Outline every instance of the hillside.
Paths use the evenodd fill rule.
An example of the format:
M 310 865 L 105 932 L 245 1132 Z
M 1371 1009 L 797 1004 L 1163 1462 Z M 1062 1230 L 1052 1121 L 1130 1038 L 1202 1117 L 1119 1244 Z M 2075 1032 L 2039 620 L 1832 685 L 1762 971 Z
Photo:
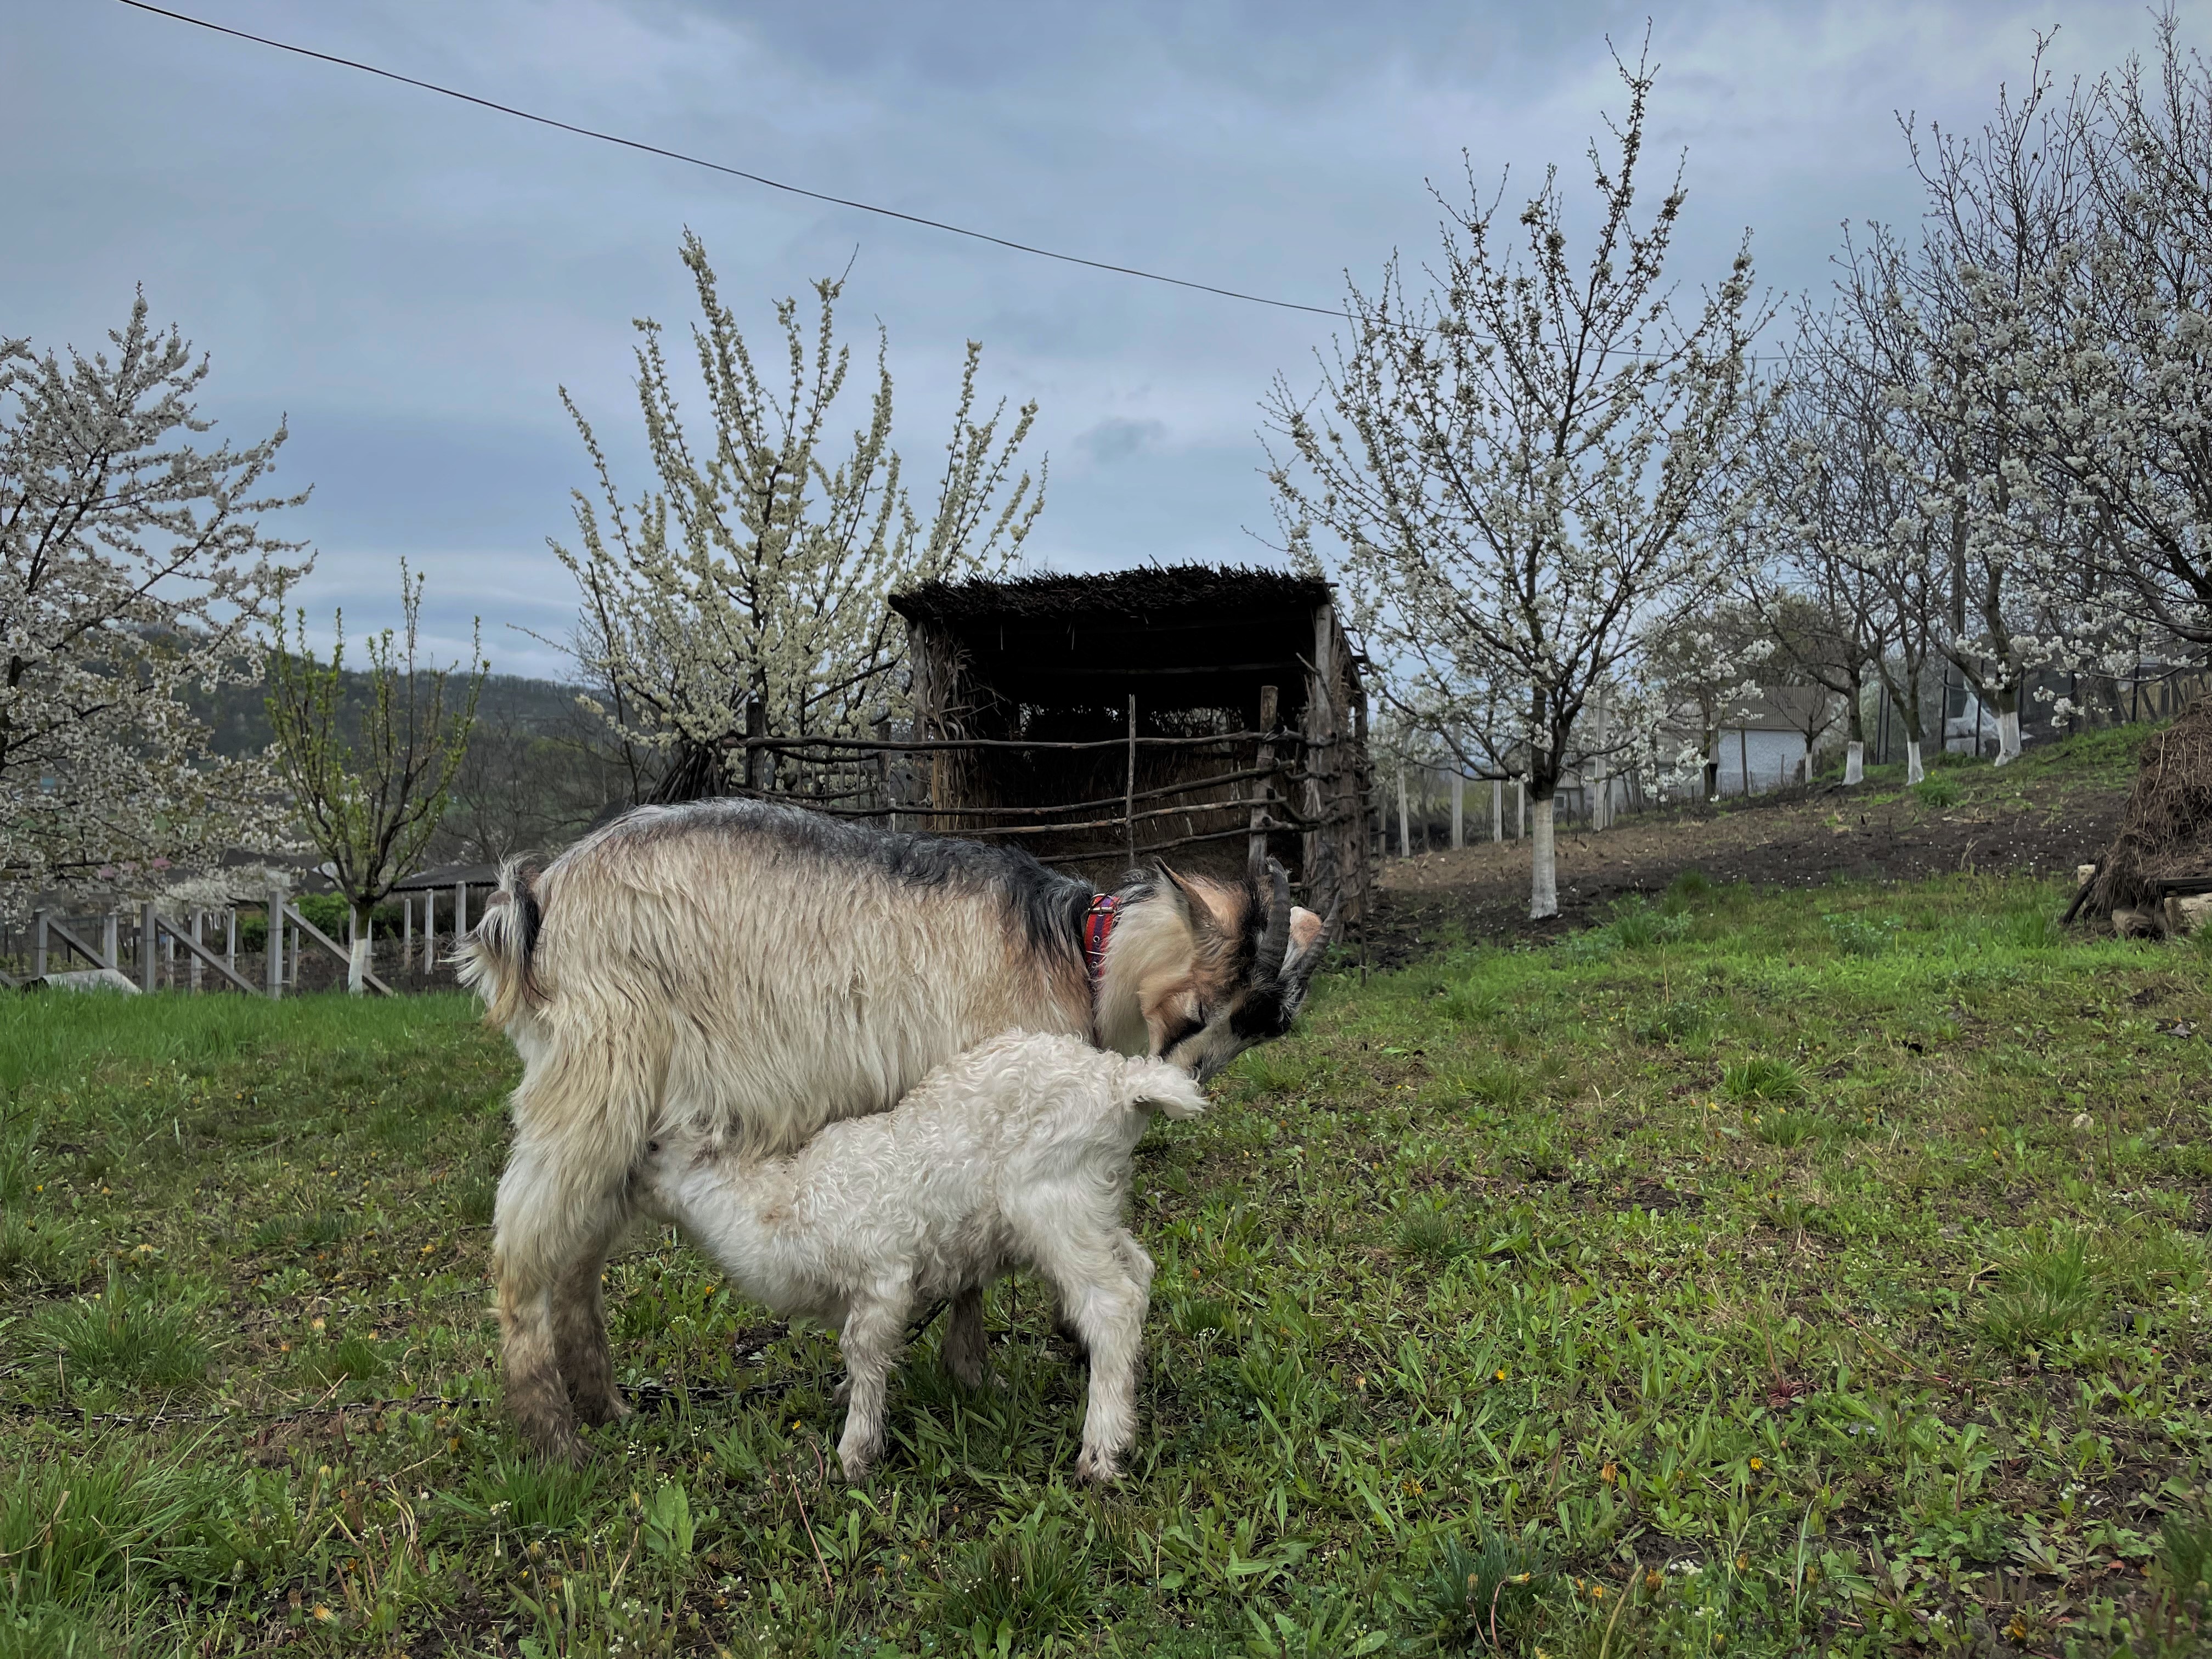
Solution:
M 1843 881 L 1898 882 L 1956 873 L 2069 877 L 2076 865 L 2096 859 L 2115 832 L 2148 724 L 2094 732 L 2029 751 L 2008 768 L 1946 757 L 1919 787 L 1904 787 L 1902 766 L 1869 768 L 1867 783 L 1848 790 L 1834 776 L 1777 794 L 1626 817 L 1606 832 L 1563 831 L 1558 847 L 1560 917 L 1540 924 L 1528 921 L 1528 849 L 1516 840 L 1385 860 L 1382 874 L 1382 901 L 1370 948 L 1389 961 L 1446 939 L 1553 935 L 1588 925 L 1625 894 L 1660 892 L 1684 870 L 1697 869 L 1711 881 L 1771 888 L 1812 887 Z

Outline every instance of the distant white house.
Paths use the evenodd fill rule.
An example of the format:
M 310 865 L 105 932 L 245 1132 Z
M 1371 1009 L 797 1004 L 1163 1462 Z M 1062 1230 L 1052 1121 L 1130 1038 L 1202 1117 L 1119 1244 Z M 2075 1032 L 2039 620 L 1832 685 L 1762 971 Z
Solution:
M 1844 715 L 1844 699 L 1818 687 L 1776 686 L 1730 702 L 1719 712 L 1712 761 L 1716 765 L 1716 791 L 1723 797 L 1765 793 L 1807 781 L 1815 756 L 1835 740 Z M 1694 711 L 1679 712 L 1669 726 L 1686 745 L 1693 746 L 1703 741 Z M 1694 777 L 1675 793 L 1696 793 L 1702 786 Z

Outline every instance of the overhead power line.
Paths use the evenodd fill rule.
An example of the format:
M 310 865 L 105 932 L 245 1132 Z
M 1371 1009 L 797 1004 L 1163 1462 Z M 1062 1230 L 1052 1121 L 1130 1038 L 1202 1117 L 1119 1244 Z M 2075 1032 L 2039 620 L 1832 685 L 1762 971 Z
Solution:
M 376 65 L 228 26 L 143 0 L 119 0 L 125 6 L 231 38 L 402 84 L 529 123 L 747 181 L 776 191 L 917 226 L 1034 257 L 1279 310 L 1323 317 L 1359 327 L 1362 320 L 1345 310 L 1296 302 L 1024 243 L 954 223 L 809 188 L 669 148 L 572 123 Z M 1665 359 L 1668 353 L 1615 346 L 1605 355 L 1634 358 Z M 1400 332 L 1434 334 L 1434 326 L 1383 319 L 1381 325 Z M 1486 344 L 1500 343 L 1492 337 L 1472 332 L 1469 337 Z
M 1035 246 L 906 211 L 821 191 L 655 144 L 574 124 L 372 64 L 233 27 L 140 0 L 119 0 L 126 6 L 247 42 L 394 82 L 533 124 L 709 170 L 788 194 L 915 225 L 1036 257 L 1270 307 L 1352 322 L 1355 320 L 1342 310 L 1290 301 Z

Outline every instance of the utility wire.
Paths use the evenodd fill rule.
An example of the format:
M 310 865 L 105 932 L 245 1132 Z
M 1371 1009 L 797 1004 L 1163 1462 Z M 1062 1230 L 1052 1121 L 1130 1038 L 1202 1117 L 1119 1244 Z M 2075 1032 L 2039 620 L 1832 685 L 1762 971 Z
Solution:
M 383 68 L 232 27 L 140 0 L 119 0 L 125 6 L 242 40 L 398 82 L 543 126 L 710 170 L 785 193 L 933 229 L 1036 257 L 1275 308 L 1354 322 L 1345 311 L 1280 300 L 1034 246 L 904 211 L 830 194 L 639 140 L 576 125 Z
M 1322 317 L 1359 327 L 1364 321 L 1344 310 L 1291 301 L 1038 246 L 922 216 L 818 191 L 646 142 L 577 125 L 369 64 L 227 26 L 142 0 L 119 0 L 125 6 L 228 37 L 405 85 L 536 125 L 745 180 L 774 191 L 928 228 L 1038 258 L 1276 309 Z M 1433 327 L 1383 319 L 1366 320 L 1396 331 L 1429 335 L 1438 331 Z M 1604 355 L 1665 360 L 1672 353 L 1616 346 Z M 1492 345 L 1503 343 L 1491 337 L 1470 333 L 1469 337 Z M 1747 361 L 1755 364 L 1760 358 L 1747 354 Z

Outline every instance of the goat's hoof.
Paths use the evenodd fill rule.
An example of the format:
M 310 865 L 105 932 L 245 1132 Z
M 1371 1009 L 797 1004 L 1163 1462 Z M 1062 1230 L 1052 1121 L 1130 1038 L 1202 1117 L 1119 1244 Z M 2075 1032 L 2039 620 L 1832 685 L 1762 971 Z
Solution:
M 599 1427 L 619 1422 L 633 1414 L 631 1407 L 617 1390 L 597 1397 L 576 1399 L 573 1403 L 577 1419 L 588 1426 Z
M 865 1483 L 872 1468 L 872 1459 L 866 1455 L 858 1454 L 848 1455 L 841 1451 L 839 1455 L 840 1467 L 847 1484 L 856 1486 Z
M 1079 1480 L 1102 1485 L 1119 1484 L 1121 1477 L 1115 1455 L 1109 1451 L 1085 1448 L 1079 1455 L 1076 1463 L 1076 1474 Z
M 564 1424 L 532 1430 L 528 1437 L 543 1462 L 580 1468 L 590 1460 L 590 1449 L 572 1426 Z

